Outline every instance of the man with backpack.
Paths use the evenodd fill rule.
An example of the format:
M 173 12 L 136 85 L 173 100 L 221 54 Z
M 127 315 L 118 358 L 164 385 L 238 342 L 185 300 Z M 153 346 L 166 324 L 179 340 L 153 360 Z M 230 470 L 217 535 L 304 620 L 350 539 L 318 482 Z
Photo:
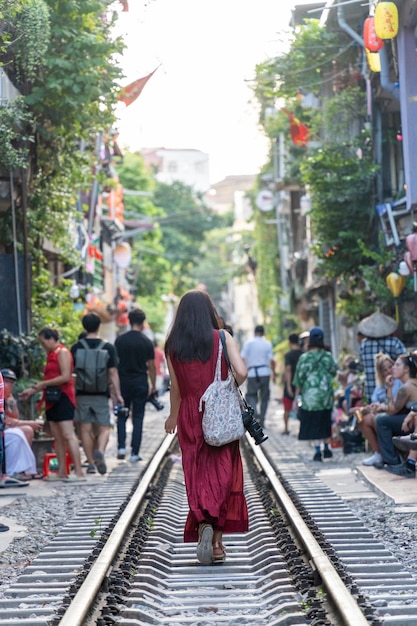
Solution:
M 98 335 L 101 321 L 98 315 L 94 313 L 87 313 L 82 320 L 82 324 L 87 334 L 71 347 L 74 362 L 74 366 L 77 409 L 76 418 L 80 426 L 80 434 L 83 447 L 88 463 L 87 473 L 95 473 L 96 469 L 101 474 L 105 474 L 107 470 L 104 454 L 109 438 L 110 431 L 109 384 L 111 384 L 111 392 L 113 404 L 119 403 L 123 406 L 116 360 L 116 353 L 113 345 L 100 339 Z
M 131 451 L 130 462 L 135 463 L 141 460 L 139 453 L 141 443 L 143 422 L 147 397 L 156 392 L 156 375 L 154 346 L 151 340 L 143 333 L 144 323 L 146 317 L 144 312 L 139 309 L 132 309 L 128 314 L 131 330 L 116 337 L 115 345 L 118 357 L 118 368 L 122 393 L 126 407 L 132 407 L 132 419 L 133 427 L 131 443 Z M 118 449 L 118 459 L 124 459 L 126 454 L 126 421 L 128 416 L 125 412 L 117 417 Z M 150 381 L 150 390 L 148 382 L 148 374 Z

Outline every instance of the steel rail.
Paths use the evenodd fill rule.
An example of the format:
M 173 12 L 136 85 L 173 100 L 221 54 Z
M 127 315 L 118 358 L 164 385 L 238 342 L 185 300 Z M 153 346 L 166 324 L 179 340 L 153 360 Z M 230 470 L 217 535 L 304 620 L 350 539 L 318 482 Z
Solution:
M 83 626 L 84 621 L 96 597 L 112 563 L 117 554 L 126 532 L 133 519 L 147 492 L 148 488 L 164 457 L 176 439 L 171 435 L 167 435 L 149 464 L 135 492 L 121 515 L 93 566 L 59 622 L 60 626 Z
M 314 537 L 279 480 L 273 468 L 260 448 L 256 446 L 247 433 L 246 438 L 252 450 L 290 522 L 294 531 L 307 551 L 321 578 L 323 584 L 342 620 L 344 626 L 369 626 L 369 622 L 345 585 L 331 562 Z

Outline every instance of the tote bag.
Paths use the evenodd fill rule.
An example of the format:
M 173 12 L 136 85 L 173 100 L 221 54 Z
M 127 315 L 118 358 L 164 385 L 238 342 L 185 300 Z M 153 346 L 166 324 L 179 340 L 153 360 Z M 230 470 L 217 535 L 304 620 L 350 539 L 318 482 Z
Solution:
M 229 370 L 227 380 L 221 380 L 221 358 L 223 350 L 221 340 L 219 340 L 219 348 L 214 380 L 205 391 L 200 400 L 199 406 L 199 410 L 203 412 L 202 423 L 203 435 L 206 443 L 212 446 L 218 447 L 239 439 L 244 433 L 244 427 L 242 419 L 242 408 L 240 402 L 238 390 Z

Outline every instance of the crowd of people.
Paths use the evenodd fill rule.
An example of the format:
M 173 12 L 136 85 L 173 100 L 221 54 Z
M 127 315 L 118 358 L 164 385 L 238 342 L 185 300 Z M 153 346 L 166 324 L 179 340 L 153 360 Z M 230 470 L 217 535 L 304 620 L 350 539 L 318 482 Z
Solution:
M 117 417 L 118 459 L 124 459 L 126 452 L 126 423 L 128 416 L 132 417 L 132 429 L 130 463 L 141 461 L 140 450 L 145 405 L 150 394 L 157 393 L 154 342 L 144 333 L 145 313 L 139 309 L 132 309 L 129 315 L 130 331 L 118 337 L 114 345 L 100 338 L 100 317 L 94 312 L 87 313 L 82 319 L 83 330 L 70 350 L 60 342 L 58 330 L 44 327 L 38 334 L 39 341 L 47 356 L 43 379 L 27 388 L 16 397 L 12 391 L 17 378 L 11 369 L 2 370 L 0 399 L 4 404 L 4 416 L 1 420 L 2 435 L 0 440 L 1 454 L 0 461 L 1 469 L 0 488 L 28 486 L 30 479 L 43 478 L 56 481 L 85 482 L 84 472 L 105 474 L 107 470 L 105 455 L 110 433 L 112 409 Z M 58 468 L 44 477 L 38 471 L 32 445 L 35 433 L 45 429 L 51 435 Z M 44 410 L 45 420 L 28 420 L 19 418 L 19 405 L 34 397 L 39 400 L 36 407 Z M 164 355 L 159 356 L 158 368 L 164 382 Z M 81 458 L 80 443 L 85 456 L 85 462 Z M 68 472 L 68 456 L 73 470 Z
M 166 433 L 178 433 L 189 509 L 184 530 L 184 542 L 197 542 L 197 558 L 201 564 L 223 563 L 227 557 L 222 534 L 247 531 L 248 514 L 243 484 L 243 471 L 238 439 L 218 447 L 206 444 L 203 432 L 201 398 L 213 381 L 216 364 L 220 364 L 222 381 L 232 373 L 237 387 L 246 381 L 246 401 L 259 428 L 263 427 L 270 398 L 270 384 L 276 380 L 276 363 L 272 343 L 265 338 L 264 326 L 256 325 L 252 339 L 245 342 L 241 350 L 233 335 L 233 329 L 219 316 L 209 295 L 205 291 L 191 290 L 181 298 L 163 350 L 145 334 L 145 313 L 139 309 L 129 311 L 130 330 L 118 336 L 114 345 L 100 338 L 100 317 L 91 311 L 82 318 L 83 331 L 71 349 L 62 344 L 57 330 L 46 327 L 39 332 L 39 340 L 47 355 L 43 379 L 22 392 L 18 399 L 23 402 L 40 393 L 45 407 L 45 419 L 53 439 L 58 465 L 58 471 L 49 477 L 55 480 L 83 482 L 84 472 L 105 474 L 107 470 L 105 454 L 111 426 L 111 405 L 117 418 L 117 459 L 124 460 L 127 455 L 127 418 L 133 418 L 129 461 L 139 463 L 146 401 L 164 391 L 166 378 L 170 380 L 170 411 L 165 423 Z M 316 326 L 300 334 L 289 334 L 282 381 L 284 435 L 289 435 L 289 419 L 294 414 L 299 420 L 298 438 L 315 446 L 313 460 L 319 462 L 332 457 L 331 441 L 335 410 L 343 410 L 348 418 L 354 414 L 363 437 L 368 441 L 372 454 L 364 463 L 404 477 L 414 477 L 417 458 L 417 355 L 409 352 L 395 335 L 396 321 L 378 312 L 361 321 L 358 328 L 359 361 L 350 356 L 344 359 L 340 370 L 326 344 L 323 328 Z M 12 392 L 16 377 L 12 370 L 3 370 L 0 376 L 0 410 L 3 432 L 0 441 L 1 486 L 26 486 L 31 478 L 39 478 L 31 445 L 35 433 L 44 426 L 40 421 L 19 420 L 18 403 Z M 67 454 L 72 458 L 73 474 L 67 474 Z M 80 442 L 86 458 L 82 464 Z

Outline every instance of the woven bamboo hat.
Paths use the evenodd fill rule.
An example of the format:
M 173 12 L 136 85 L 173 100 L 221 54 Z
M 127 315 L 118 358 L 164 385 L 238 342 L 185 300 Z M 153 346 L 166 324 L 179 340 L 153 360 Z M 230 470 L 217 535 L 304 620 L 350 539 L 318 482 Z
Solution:
M 363 319 L 358 325 L 358 332 L 366 337 L 375 338 L 380 338 L 388 336 L 395 332 L 398 326 L 397 322 L 392 318 L 378 311 Z

